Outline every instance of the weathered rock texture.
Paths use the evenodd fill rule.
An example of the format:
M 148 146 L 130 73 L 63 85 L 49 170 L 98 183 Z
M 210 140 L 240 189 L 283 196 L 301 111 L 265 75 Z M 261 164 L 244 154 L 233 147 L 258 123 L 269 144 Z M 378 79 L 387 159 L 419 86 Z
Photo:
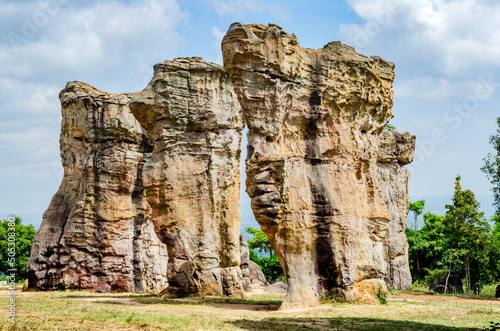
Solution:
M 239 163 L 241 139 L 241 131 L 243 127 L 241 109 L 236 99 L 230 78 L 225 72 L 222 66 L 206 62 L 199 58 L 182 58 L 157 64 L 154 69 L 154 76 L 147 88 L 133 97 L 130 104 L 131 110 L 137 119 L 148 132 L 153 145 L 152 155 L 144 167 L 143 178 L 147 199 L 152 209 L 152 217 L 158 237 L 168 246 L 168 293 L 173 296 L 189 293 L 236 296 L 243 296 L 239 249 L 240 221 L 239 205 L 240 175 Z
M 261 286 L 261 287 L 270 285 L 266 279 L 264 274 L 258 264 L 253 261 L 250 260 L 249 265 L 249 274 L 250 280 L 252 285 L 257 286 Z
M 251 292 L 252 290 L 251 282 L 249 265 L 250 263 L 250 253 L 248 245 L 243 235 L 240 235 L 240 267 L 242 274 L 242 281 L 243 289 L 247 292 Z
M 409 182 L 409 171 L 403 166 L 412 162 L 414 157 L 415 143 L 416 138 L 408 133 L 403 133 L 392 131 L 385 131 L 379 136 L 380 142 L 377 167 L 377 173 L 379 185 L 391 216 L 391 221 L 388 226 L 387 233 L 384 239 L 385 259 L 387 269 L 385 279 L 387 286 L 396 289 L 409 289 L 412 285 L 412 280 L 409 267 L 408 258 L 408 244 L 405 233 L 406 227 L 407 217 L 409 209 L 408 192 Z
M 70 82 L 60 95 L 63 115 L 61 149 L 65 174 L 61 185 L 44 216 L 44 220 L 36 237 L 28 267 L 30 286 L 42 289 L 73 288 L 100 290 L 159 291 L 168 286 L 165 292 L 173 296 L 191 293 L 242 297 L 250 279 L 261 277 L 246 250 L 240 260 L 239 163 L 243 121 L 248 127 L 247 189 L 256 218 L 267 235 L 286 273 L 288 288 L 283 307 L 318 305 L 321 295 L 339 295 L 347 299 L 373 300 L 373 292 L 388 285 L 394 288 L 408 288 L 411 284 L 404 231 L 408 205 L 408 171 L 402 166 L 412 161 L 415 138 L 406 133 L 381 132 L 392 116 L 394 65 L 378 57 L 365 57 L 339 42 L 333 42 L 318 50 L 302 48 L 294 37 L 275 25 L 244 25 L 237 23 L 231 26 L 223 41 L 223 55 L 226 68 L 197 58 L 181 58 L 156 64 L 152 81 L 142 92 L 131 94 L 112 94 L 99 91 L 84 83 Z
M 375 56 L 370 58 L 357 54 L 352 47 L 333 41 L 320 50 L 301 48 L 294 35 L 290 35 L 275 25 L 245 25 L 236 22 L 230 28 L 223 40 L 222 47 L 225 67 L 231 76 L 248 127 L 247 190 L 252 200 L 252 207 L 257 220 L 269 238 L 284 269 L 288 283 L 288 292 L 282 307 L 317 305 L 321 294 L 340 295 L 347 299 L 362 298 L 385 285 L 384 279 L 387 271 L 384 241 L 391 218 L 378 178 L 377 162 L 379 151 L 379 135 L 392 116 L 391 109 L 393 101 L 392 82 L 394 78 L 393 64 Z
M 64 175 L 60 187 L 43 216 L 43 221 L 35 238 L 28 266 L 29 286 L 44 290 L 70 288 L 103 291 L 157 291 L 166 287 L 167 250 L 156 235 L 147 211 L 142 182 L 142 170 L 145 155 L 150 149 L 145 131 L 135 119 L 128 107 L 131 94 L 114 94 L 102 92 L 85 83 L 70 82 L 60 94 L 63 118 L 61 128 L 60 144 Z

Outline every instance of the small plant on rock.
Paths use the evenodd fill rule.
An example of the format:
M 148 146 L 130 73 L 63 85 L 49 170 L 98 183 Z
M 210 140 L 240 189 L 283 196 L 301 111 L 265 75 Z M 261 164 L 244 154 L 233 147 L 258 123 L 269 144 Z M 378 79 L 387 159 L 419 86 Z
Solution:
M 378 301 L 382 304 L 387 304 L 387 297 L 388 293 L 385 291 L 381 289 L 379 289 L 375 294 L 376 297 Z

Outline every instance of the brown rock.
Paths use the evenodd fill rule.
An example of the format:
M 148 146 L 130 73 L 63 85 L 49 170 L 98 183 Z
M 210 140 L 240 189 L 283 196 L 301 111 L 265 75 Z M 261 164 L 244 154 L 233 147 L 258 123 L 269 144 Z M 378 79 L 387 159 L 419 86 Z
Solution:
M 335 41 L 318 50 L 302 48 L 294 35 L 289 35 L 277 25 L 244 25 L 236 22 L 230 28 L 223 40 L 222 47 L 225 67 L 230 74 L 248 126 L 247 188 L 257 220 L 269 238 L 286 274 L 289 289 L 282 308 L 317 305 L 321 294 L 342 295 L 346 300 L 354 299 L 353 285 L 365 281 L 384 289 L 386 275 L 384 240 L 391 217 L 378 183 L 377 168 L 379 136 L 392 114 L 394 65 L 376 56 L 369 58 L 356 53 L 353 48 Z
M 150 149 L 145 130 L 135 119 L 128 107 L 130 94 L 113 94 L 100 91 L 85 83 L 70 82 L 61 93 L 62 119 L 60 144 L 64 175 L 61 185 L 44 215 L 42 224 L 35 236 L 28 267 L 29 286 L 43 290 L 54 289 L 87 289 L 99 291 L 156 291 L 166 286 L 165 276 L 167 263 L 166 248 L 155 235 L 153 225 L 148 214 L 142 186 L 142 170 L 145 155 Z
M 252 285 L 259 286 L 269 286 L 269 284 L 266 279 L 265 276 L 260 268 L 258 264 L 253 261 L 249 261 L 249 274 L 251 282 Z
M 144 187 L 148 201 L 152 209 L 152 216 L 158 236 L 168 246 L 168 295 L 173 296 L 189 294 L 243 296 L 242 277 L 240 268 L 239 239 L 240 228 L 239 197 L 240 187 L 239 168 L 242 122 L 241 110 L 235 96 L 230 78 L 221 66 L 195 57 L 175 59 L 155 65 L 153 78 L 148 87 L 133 97 L 130 104 L 132 112 L 148 133 L 153 145 L 152 155 L 143 169 Z
M 247 292 L 252 292 L 251 282 L 250 277 L 249 262 L 250 264 L 250 254 L 248 245 L 243 235 L 240 235 L 240 267 L 242 275 L 242 281 L 243 289 Z
M 409 208 L 408 192 L 409 180 L 409 172 L 403 165 L 413 162 L 416 138 L 407 132 L 403 133 L 392 131 L 385 131 L 379 136 L 380 144 L 377 167 L 377 175 L 381 190 L 388 209 L 391 215 L 391 221 L 388 226 L 387 233 L 384 239 L 385 261 L 387 270 L 385 279 L 386 283 L 390 288 L 402 290 L 411 288 L 412 284 L 412 280 L 409 267 L 408 256 L 408 244 L 405 233 Z
M 278 281 L 266 287 L 266 289 L 265 289 L 267 292 L 279 294 L 283 294 L 287 293 L 287 289 L 288 287 L 286 283 L 279 281 Z

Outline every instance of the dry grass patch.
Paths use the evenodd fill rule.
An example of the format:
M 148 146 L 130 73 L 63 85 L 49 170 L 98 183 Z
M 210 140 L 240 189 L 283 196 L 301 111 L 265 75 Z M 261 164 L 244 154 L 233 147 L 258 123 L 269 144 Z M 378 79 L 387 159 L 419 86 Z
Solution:
M 387 305 L 342 304 L 338 303 L 288 313 L 276 310 L 285 296 L 280 294 L 257 294 L 249 296 L 248 300 L 207 297 L 167 300 L 152 295 L 124 293 L 112 294 L 99 294 L 82 291 L 68 291 L 64 292 L 52 292 L 20 293 L 18 297 L 18 316 L 16 325 L 12 326 L 5 317 L 0 320 L 0 330 L 195 330 L 374 330 L 477 330 L 488 326 L 490 321 L 500 320 L 500 304 L 484 302 L 430 301 L 414 301 L 402 299 L 402 295 L 392 295 Z M 7 295 L 0 295 L 0 305 L 4 311 L 8 299 Z

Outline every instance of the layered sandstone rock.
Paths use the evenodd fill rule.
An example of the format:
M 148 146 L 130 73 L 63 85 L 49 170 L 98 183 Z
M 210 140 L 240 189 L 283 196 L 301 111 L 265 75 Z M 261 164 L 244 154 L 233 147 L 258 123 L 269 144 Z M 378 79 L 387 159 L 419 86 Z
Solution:
M 392 131 L 385 131 L 379 136 L 380 142 L 377 167 L 377 175 L 381 190 L 391 217 L 391 221 L 388 226 L 387 233 L 384 239 L 385 255 L 385 260 L 387 269 L 385 279 L 388 286 L 395 289 L 408 289 L 412 287 L 412 282 L 408 260 L 408 245 L 405 233 L 406 227 L 406 222 L 409 209 L 408 191 L 409 181 L 409 171 L 403 166 L 412 162 L 414 155 L 416 138 L 407 132 L 403 133 Z
M 286 273 L 288 288 L 283 308 L 316 305 L 322 295 L 340 295 L 347 299 L 373 300 L 373 293 L 388 286 L 405 289 L 411 286 L 404 233 L 408 208 L 408 171 L 402 166 L 412 161 L 415 138 L 406 133 L 381 132 L 391 117 L 393 64 L 378 57 L 369 58 L 356 53 L 352 47 L 333 42 L 318 50 L 302 48 L 294 37 L 275 25 L 244 25 L 232 24 L 223 42 L 224 67 L 195 58 L 181 58 L 156 64 L 153 79 L 144 91 L 134 94 L 112 94 L 99 91 L 84 83 L 71 82 L 60 95 L 63 115 L 61 149 L 65 174 L 61 185 L 44 216 L 44 220 L 36 237 L 28 267 L 30 286 L 42 289 L 73 288 L 98 290 L 157 291 L 167 288 L 167 293 L 174 296 L 188 294 L 241 296 L 257 272 L 240 237 L 239 188 L 239 160 L 243 120 L 248 126 L 247 188 L 256 218 L 267 235 Z M 240 258 L 240 244 L 244 251 Z
M 321 295 L 341 295 L 348 299 L 363 296 L 385 286 L 386 260 L 384 241 L 391 218 L 385 199 L 381 192 L 377 174 L 379 135 L 392 116 L 391 109 L 393 101 L 392 83 L 394 65 L 376 56 L 369 58 L 356 53 L 353 48 L 335 41 L 318 50 L 302 48 L 294 37 L 275 25 L 244 25 L 236 22 L 230 28 L 223 40 L 222 47 L 225 66 L 231 76 L 248 127 L 247 190 L 252 200 L 253 211 L 264 232 L 268 235 L 286 274 L 289 289 L 282 307 L 316 305 Z
M 250 262 L 250 251 L 247 243 L 243 235 L 240 235 L 240 267 L 242 274 L 242 285 L 245 292 L 251 292 L 252 290 L 250 274 L 250 270 L 249 266 Z
M 145 155 L 151 149 L 144 129 L 135 119 L 128 106 L 131 94 L 114 94 L 102 92 L 85 83 L 70 82 L 61 93 L 62 117 L 60 144 L 64 175 L 61 185 L 44 215 L 42 224 L 35 237 L 28 268 L 29 286 L 40 289 L 88 289 L 100 291 L 158 291 L 167 286 L 166 279 L 167 255 L 166 248 L 157 237 L 147 211 L 142 182 L 142 171 Z
M 154 69 L 154 76 L 147 88 L 133 97 L 130 104 L 132 112 L 148 133 L 153 145 L 152 155 L 143 169 L 143 182 L 147 198 L 152 210 L 152 217 L 157 235 L 167 245 L 169 258 L 168 269 L 169 295 L 183 295 L 189 293 L 236 296 L 243 296 L 239 248 L 240 238 L 239 190 L 240 185 L 239 168 L 241 133 L 243 126 L 241 110 L 235 96 L 230 78 L 224 71 L 222 66 L 204 61 L 200 58 L 182 58 L 157 64 Z

